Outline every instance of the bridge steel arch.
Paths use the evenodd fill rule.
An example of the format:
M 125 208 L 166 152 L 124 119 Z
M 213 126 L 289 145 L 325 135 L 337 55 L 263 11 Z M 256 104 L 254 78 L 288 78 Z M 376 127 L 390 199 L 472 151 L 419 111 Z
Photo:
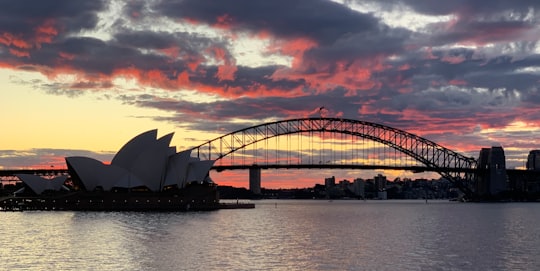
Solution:
M 192 154 L 203 160 L 218 160 L 230 154 L 260 141 L 283 135 L 310 132 L 328 132 L 348 134 L 375 141 L 395 149 L 411 157 L 455 184 L 458 188 L 468 196 L 474 196 L 477 162 L 474 158 L 470 158 L 442 146 L 434 142 L 403 130 L 371 122 L 357 120 L 336 118 L 300 118 L 272 122 L 258 125 L 229 133 L 192 148 Z

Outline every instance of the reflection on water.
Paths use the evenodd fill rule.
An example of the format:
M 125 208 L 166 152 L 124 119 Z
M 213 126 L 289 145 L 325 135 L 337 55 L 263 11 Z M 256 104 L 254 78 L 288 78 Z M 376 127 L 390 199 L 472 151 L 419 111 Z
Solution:
M 537 226 L 540 216 L 539 206 L 533 203 L 471 204 L 432 201 L 427 204 L 421 201 L 264 201 L 257 201 L 256 209 L 184 213 L 90 212 L 38 212 L 0 213 L 0 259 L 4 270 L 30 269 L 35 270 L 534 270 L 540 265 L 540 230 Z

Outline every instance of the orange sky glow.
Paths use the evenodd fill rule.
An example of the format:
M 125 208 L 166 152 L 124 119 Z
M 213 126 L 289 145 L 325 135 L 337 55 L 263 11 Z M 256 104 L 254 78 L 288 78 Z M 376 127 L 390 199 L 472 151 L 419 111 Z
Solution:
M 367 121 L 401 129 L 428 139 L 467 156 L 477 157 L 481 147 L 504 146 L 508 168 L 523 168 L 529 150 L 539 149 L 540 107 L 540 3 L 517 2 L 457 1 L 442 5 L 413 1 L 351 1 L 307 0 L 261 2 L 236 0 L 229 3 L 202 1 L 155 1 L 137 3 L 103 0 L 80 3 L 66 0 L 59 0 L 52 3 L 15 3 L 0 12 L 0 84 L 0 124 L 4 129 L 0 139 L 0 169 L 27 168 L 65 168 L 64 157 L 81 155 L 107 162 L 131 138 L 145 131 L 157 128 L 161 134 L 175 133 L 172 143 L 178 151 L 188 149 L 227 133 L 277 120 L 324 116 Z M 399 171 L 289 170 L 263 170 L 263 186 L 288 188 L 310 186 L 324 182 L 324 178 L 334 176 L 338 179 L 370 178 L 379 173 L 387 175 L 388 179 L 438 177 Z M 247 171 L 212 172 L 217 184 L 247 186 Z M 367 163 L 378 163 L 376 157 Z M 328 148 L 341 148 L 336 143 Z

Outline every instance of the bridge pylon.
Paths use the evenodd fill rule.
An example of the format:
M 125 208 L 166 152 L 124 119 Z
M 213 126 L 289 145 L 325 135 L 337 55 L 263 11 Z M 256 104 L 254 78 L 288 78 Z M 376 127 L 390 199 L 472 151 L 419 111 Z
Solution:
M 249 168 L 249 190 L 255 195 L 261 195 L 261 168 L 255 165 L 253 165 L 253 166 Z

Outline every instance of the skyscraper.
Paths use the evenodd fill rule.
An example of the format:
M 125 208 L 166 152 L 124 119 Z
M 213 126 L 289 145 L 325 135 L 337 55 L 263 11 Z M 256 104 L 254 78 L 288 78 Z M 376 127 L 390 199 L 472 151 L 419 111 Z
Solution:
M 527 170 L 533 170 L 540 171 L 540 150 L 531 150 L 529 153 L 526 165 Z
M 507 179 L 505 159 L 504 149 L 501 147 L 492 147 L 490 148 L 482 148 L 479 155 L 478 164 L 479 173 L 477 185 L 477 193 L 481 196 L 494 196 L 506 190 L 507 190 Z
M 383 174 L 378 174 L 378 175 L 374 177 L 375 187 L 377 191 L 382 191 L 386 190 L 386 185 L 387 181 L 386 176 L 382 175 Z

